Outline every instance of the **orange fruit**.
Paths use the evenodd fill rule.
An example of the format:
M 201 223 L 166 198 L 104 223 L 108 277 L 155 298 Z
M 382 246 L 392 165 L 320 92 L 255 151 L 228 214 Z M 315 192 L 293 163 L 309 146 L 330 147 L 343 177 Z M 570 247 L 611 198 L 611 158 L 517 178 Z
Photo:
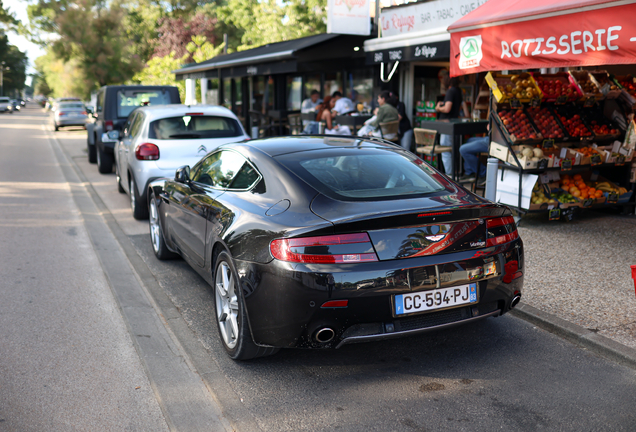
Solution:
M 569 188 L 568 191 L 570 194 L 574 194 L 574 192 L 578 192 L 580 193 L 579 189 L 575 186 L 573 186 Z
M 588 190 L 587 190 L 590 195 L 594 194 L 596 191 L 596 189 L 592 187 L 589 187 Z
M 583 177 L 579 174 L 576 174 L 572 177 L 576 180 L 581 180 L 582 178 Z
M 599 190 L 598 189 L 595 193 L 595 197 L 598 198 L 604 197 L 603 196 L 603 192 Z
M 581 192 L 578 190 L 577 190 L 573 192 L 569 192 L 573 195 L 572 196 L 579 198 L 577 197 L 581 197 Z

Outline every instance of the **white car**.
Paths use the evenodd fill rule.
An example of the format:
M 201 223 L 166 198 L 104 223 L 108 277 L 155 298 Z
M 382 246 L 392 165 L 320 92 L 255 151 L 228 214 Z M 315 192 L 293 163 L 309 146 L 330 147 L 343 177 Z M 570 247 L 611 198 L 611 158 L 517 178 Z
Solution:
M 12 114 L 13 112 L 12 106 L 10 102 L 10 98 L 6 97 L 0 97 L 0 112 L 8 112 Z
M 129 194 L 133 216 L 137 219 L 148 219 L 147 190 L 149 182 L 162 177 L 173 178 L 177 169 L 185 165 L 193 166 L 204 156 L 223 144 L 242 141 L 249 138 L 237 117 L 229 110 L 223 107 L 212 106 L 163 105 L 138 108 L 131 113 L 124 127 L 122 137 L 118 136 L 118 131 L 108 131 L 109 139 L 119 140 L 114 149 L 118 188 L 120 192 Z

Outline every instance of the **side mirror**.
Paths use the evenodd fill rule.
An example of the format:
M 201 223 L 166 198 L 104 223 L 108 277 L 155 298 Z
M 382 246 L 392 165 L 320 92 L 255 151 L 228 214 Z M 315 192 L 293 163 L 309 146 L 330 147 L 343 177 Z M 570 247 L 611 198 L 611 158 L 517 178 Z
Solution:
M 181 183 L 188 183 L 190 180 L 190 166 L 189 168 L 188 164 L 177 169 L 175 175 L 175 181 Z

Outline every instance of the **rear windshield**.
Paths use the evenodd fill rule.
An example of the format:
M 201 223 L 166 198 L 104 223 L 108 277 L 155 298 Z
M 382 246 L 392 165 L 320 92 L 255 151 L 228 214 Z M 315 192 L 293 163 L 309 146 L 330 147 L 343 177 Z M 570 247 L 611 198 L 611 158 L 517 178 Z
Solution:
M 60 103 L 59 106 L 59 108 L 68 109 L 83 109 L 84 107 L 84 105 L 80 103 Z
M 0 97 L 0 102 L 7 103 L 10 101 L 10 100 L 11 99 L 7 98 Z
M 150 123 L 149 132 L 149 138 L 164 140 L 169 139 L 189 139 L 212 138 L 237 137 L 242 135 L 242 131 L 237 121 L 231 118 L 215 116 L 187 116 L 166 118 L 154 121 Z
M 368 200 L 385 199 L 435 193 L 445 188 L 431 176 L 436 173 L 418 158 L 405 152 L 375 149 L 340 149 L 336 152 L 330 151 L 329 157 L 324 157 L 323 152 L 305 152 L 283 157 L 280 161 L 316 189 L 333 198 L 343 200 Z
M 131 90 L 121 90 L 117 92 L 117 97 L 118 103 L 117 114 L 119 118 L 127 118 L 134 109 L 141 106 L 166 105 L 171 103 L 170 96 L 168 91 Z

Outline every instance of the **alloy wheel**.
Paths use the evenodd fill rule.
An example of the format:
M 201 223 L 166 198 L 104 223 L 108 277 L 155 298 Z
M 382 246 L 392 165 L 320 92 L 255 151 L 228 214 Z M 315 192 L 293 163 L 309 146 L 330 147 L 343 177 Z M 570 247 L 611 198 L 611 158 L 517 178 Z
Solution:
M 160 249 L 161 235 L 159 221 L 158 211 L 156 203 L 156 199 L 152 198 L 150 204 L 150 232 L 152 245 L 155 253 L 158 253 Z
M 237 344 L 239 337 L 239 322 L 238 324 L 239 308 L 238 299 L 236 289 L 236 282 L 229 267 L 226 262 L 221 262 L 217 270 L 215 281 L 216 312 L 219 328 L 225 344 L 229 349 L 233 349 Z

